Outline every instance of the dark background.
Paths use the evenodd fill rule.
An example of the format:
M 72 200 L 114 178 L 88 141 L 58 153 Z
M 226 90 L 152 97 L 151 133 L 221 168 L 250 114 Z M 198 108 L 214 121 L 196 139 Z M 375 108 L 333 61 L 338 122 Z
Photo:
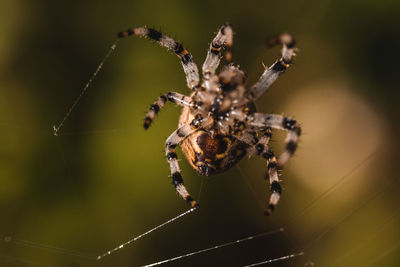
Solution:
M 2 0 L 0 7 L 0 266 L 138 266 L 283 227 L 286 231 L 176 261 L 168 266 L 241 266 L 304 251 L 305 255 L 270 264 L 277 266 L 400 266 L 398 155 L 399 141 L 399 89 L 400 1 L 239 1 L 46 1 Z M 300 121 L 303 129 L 298 152 L 281 175 L 284 192 L 276 212 L 271 217 L 263 217 L 262 212 L 269 196 L 267 185 L 263 178 L 267 164 L 261 158 L 245 159 L 229 172 L 206 179 L 199 177 L 179 153 L 186 187 L 201 203 L 200 209 L 149 235 L 98 262 L 96 256 L 187 210 L 187 206 L 175 193 L 168 177 L 169 169 L 163 151 L 165 139 L 176 128 L 180 109 L 170 103 L 164 108 L 149 131 L 145 132 L 140 125 L 149 106 L 162 92 L 173 91 L 189 94 L 180 62 L 172 53 L 145 39 L 133 38 L 122 41 L 62 128 L 58 137 L 52 135 L 52 126 L 59 123 L 115 39 L 117 33 L 130 27 L 147 26 L 159 29 L 182 42 L 194 57 L 200 68 L 210 42 L 223 22 L 231 22 L 235 31 L 233 58 L 248 74 L 248 86 L 254 84 L 263 71 L 262 62 L 270 66 L 279 55 L 279 48 L 267 49 L 265 41 L 268 36 L 288 31 L 297 37 L 299 50 L 295 63 L 256 103 L 261 112 L 286 113 Z M 284 133 L 275 132 L 272 145 L 278 152 L 283 146 Z

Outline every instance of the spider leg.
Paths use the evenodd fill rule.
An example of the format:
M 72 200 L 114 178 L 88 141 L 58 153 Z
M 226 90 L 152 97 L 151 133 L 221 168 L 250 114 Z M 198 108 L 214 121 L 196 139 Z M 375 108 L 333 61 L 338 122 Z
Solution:
M 175 187 L 176 190 L 183 199 L 189 204 L 193 207 L 198 207 L 198 203 L 193 199 L 185 188 L 183 179 L 180 170 L 177 158 L 176 150 L 175 149 L 177 145 L 178 145 L 191 134 L 198 130 L 190 125 L 186 124 L 176 130 L 167 138 L 166 143 L 166 156 L 168 161 L 170 165 L 171 174 L 172 178 L 172 183 Z
M 265 215 L 270 215 L 274 210 L 279 201 L 282 191 L 281 187 L 279 183 L 278 172 L 278 165 L 277 160 L 272 150 L 268 146 L 271 136 L 271 129 L 267 128 L 263 135 L 255 146 L 256 153 L 261 156 L 267 160 L 267 168 L 268 172 L 267 173 L 266 178 L 269 178 L 269 181 L 271 193 L 268 205 L 264 212 Z
M 279 183 L 278 172 L 278 165 L 277 160 L 272 150 L 268 146 L 271 136 L 271 128 L 266 128 L 263 135 L 258 139 L 254 131 L 245 131 L 240 137 L 235 137 L 249 145 L 248 152 L 249 156 L 259 155 L 267 160 L 267 171 L 266 178 L 269 178 L 269 181 L 271 193 L 268 205 L 264 212 L 265 215 L 269 215 L 273 212 L 279 201 L 282 191 L 281 187 Z
M 151 105 L 149 110 L 146 115 L 143 125 L 144 129 L 148 129 L 157 114 L 164 105 L 166 102 L 168 100 L 180 106 L 194 106 L 194 105 L 191 101 L 190 97 L 184 95 L 179 93 L 173 92 L 170 92 L 163 94 Z
M 187 86 L 192 90 L 196 89 L 199 83 L 199 75 L 197 66 L 191 54 L 184 48 L 182 44 L 177 42 L 170 37 L 154 29 L 150 28 L 143 27 L 139 27 L 120 32 L 118 35 L 119 38 L 122 38 L 133 35 L 139 36 L 146 37 L 157 42 L 162 46 L 174 51 L 176 55 L 180 58 L 186 77 L 187 82 Z
M 250 126 L 262 128 L 269 127 L 276 129 L 285 130 L 288 132 L 285 141 L 285 149 L 279 157 L 278 160 L 278 165 L 281 169 L 286 164 L 294 153 L 297 147 L 298 140 L 301 133 L 301 129 L 299 123 L 296 122 L 296 120 L 277 114 L 272 114 L 254 113 L 249 115 L 247 119 L 248 123 Z
M 280 59 L 276 61 L 273 65 L 266 69 L 258 81 L 247 93 L 247 97 L 248 101 L 252 101 L 256 99 L 264 93 L 270 87 L 272 83 L 276 81 L 279 76 L 290 66 L 295 55 L 296 47 L 295 48 L 296 43 L 294 38 L 290 35 L 286 33 L 273 38 L 269 38 L 269 44 L 270 46 L 278 44 L 282 44 L 281 57 Z
M 264 147 L 264 152 L 263 150 L 262 155 L 267 161 L 267 168 L 268 172 L 265 178 L 269 177 L 269 181 L 271 194 L 270 196 L 269 203 L 267 207 L 264 212 L 265 215 L 270 215 L 274 210 L 278 203 L 279 202 L 282 191 L 279 181 L 278 172 L 278 163 L 276 158 L 272 150 L 265 144 Z
M 211 43 L 208 51 L 207 56 L 202 66 L 203 76 L 208 76 L 214 74 L 219 64 L 221 55 L 221 48 L 225 48 L 225 60 L 227 63 L 231 62 L 232 56 L 231 48 L 233 43 L 233 32 L 232 27 L 228 24 L 224 24 L 219 30 L 216 36 Z

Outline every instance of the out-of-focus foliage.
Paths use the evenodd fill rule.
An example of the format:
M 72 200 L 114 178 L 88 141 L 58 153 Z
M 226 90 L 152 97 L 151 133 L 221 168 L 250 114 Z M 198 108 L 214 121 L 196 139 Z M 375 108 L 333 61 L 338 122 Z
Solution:
M 170 266 L 238 266 L 304 251 L 305 256 L 279 263 L 275 266 L 302 266 L 309 261 L 321 266 L 399 266 L 399 184 L 398 180 L 399 90 L 400 1 L 167 1 L 4 1 L 0 1 L 0 208 L 0 266 L 137 266 L 284 226 L 286 232 L 176 262 Z M 233 23 L 235 34 L 233 60 L 248 72 L 248 86 L 256 82 L 263 69 L 262 63 L 271 65 L 280 53 L 278 48 L 267 50 L 265 43 L 266 37 L 285 31 L 293 33 L 297 38 L 299 50 L 295 63 L 256 103 L 261 112 L 285 113 L 302 122 L 303 133 L 298 151 L 282 175 L 284 192 L 277 210 L 271 217 L 264 217 L 261 210 L 268 200 L 269 192 L 264 176 L 266 165 L 263 159 L 244 160 L 235 168 L 226 173 L 205 179 L 197 175 L 184 160 L 180 160 L 187 188 L 201 201 L 201 209 L 98 262 L 84 257 L 97 255 L 184 211 L 188 207 L 176 194 L 168 178 L 169 170 L 163 151 L 165 138 L 176 128 L 180 109 L 169 104 L 163 109 L 150 129 L 146 133 L 141 126 L 145 111 L 160 93 L 172 90 L 188 94 L 182 69 L 175 56 L 147 40 L 136 38 L 123 40 L 69 118 L 58 137 L 52 136 L 52 126 L 60 121 L 93 72 L 120 30 L 143 25 L 159 28 L 183 43 L 201 67 L 209 44 L 220 25 L 227 21 Z M 275 132 L 272 147 L 278 151 L 282 148 L 284 134 Z M 35 242 L 27 244 L 15 239 Z

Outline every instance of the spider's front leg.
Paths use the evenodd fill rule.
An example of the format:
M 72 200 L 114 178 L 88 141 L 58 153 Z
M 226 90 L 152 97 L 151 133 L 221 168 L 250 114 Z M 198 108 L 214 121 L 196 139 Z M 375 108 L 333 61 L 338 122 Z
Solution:
M 176 41 L 170 37 L 154 29 L 145 27 L 137 27 L 139 28 L 134 28 L 123 31 L 118 34 L 118 38 L 124 38 L 130 36 L 140 36 L 148 38 L 155 41 L 161 45 L 169 50 L 171 50 L 180 58 L 182 66 L 184 70 L 187 82 L 187 86 L 194 91 L 198 85 L 200 80 L 197 66 L 192 56 L 189 51 L 184 48 L 182 44 Z
M 185 124 L 176 130 L 167 138 L 166 143 L 166 156 L 168 161 L 170 165 L 171 174 L 172 178 L 172 183 L 175 187 L 180 196 L 189 204 L 193 207 L 198 207 L 198 203 L 192 198 L 186 189 L 184 185 L 183 179 L 181 174 L 177 158 L 176 150 L 176 146 L 178 145 L 190 135 L 198 130 L 191 125 Z
M 278 160 L 278 167 L 282 168 L 287 163 L 294 153 L 297 147 L 299 137 L 301 133 L 301 129 L 299 123 L 295 120 L 278 114 L 274 114 L 252 113 L 247 119 L 250 126 L 262 128 L 269 127 L 276 129 L 285 130 L 288 132 L 285 141 L 285 149 L 279 157 Z
M 270 38 L 268 44 L 270 46 L 281 44 L 282 46 L 281 54 L 281 58 L 276 61 L 273 65 L 266 69 L 258 81 L 248 92 L 246 97 L 248 101 L 253 101 L 267 91 L 267 90 L 290 65 L 296 55 L 296 41 L 291 35 L 286 33 L 273 38 Z
M 225 53 L 224 58 L 227 63 L 231 62 L 232 56 L 231 48 L 233 44 L 233 32 L 232 27 L 228 24 L 224 24 L 219 30 L 216 36 L 211 43 L 208 51 L 207 56 L 202 66 L 203 76 L 208 76 L 206 75 L 214 74 L 219 64 L 221 55 L 221 49 L 225 47 Z
M 169 92 L 164 94 L 163 94 L 151 105 L 149 110 L 146 115 L 143 125 L 144 129 L 148 129 L 150 126 L 155 117 L 161 108 L 163 107 L 167 100 L 180 106 L 194 106 L 194 105 L 191 101 L 190 97 L 174 92 Z

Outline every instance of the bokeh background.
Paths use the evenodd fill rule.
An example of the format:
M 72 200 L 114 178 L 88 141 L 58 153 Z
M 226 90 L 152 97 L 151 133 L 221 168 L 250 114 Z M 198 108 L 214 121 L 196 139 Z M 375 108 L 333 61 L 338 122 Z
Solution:
M 400 266 L 399 204 L 399 92 L 400 2 L 395 0 L 302 1 L 51 1 L 1 0 L 0 8 L 0 266 L 138 266 L 283 227 L 285 231 L 166 264 L 170 266 L 242 266 L 301 252 L 305 255 L 269 264 L 279 266 Z M 264 217 L 261 212 L 270 194 L 263 176 L 267 165 L 262 158 L 245 159 L 236 167 L 226 173 L 205 179 L 194 172 L 180 154 L 185 183 L 190 191 L 201 203 L 200 209 L 99 261 L 94 260 L 96 256 L 187 210 L 187 206 L 175 193 L 168 177 L 169 169 L 163 153 L 165 138 L 176 128 L 180 109 L 170 104 L 164 108 L 148 132 L 141 127 L 145 112 L 159 94 L 168 91 L 188 93 L 179 60 L 170 52 L 145 39 L 131 38 L 122 41 L 62 128 L 58 137 L 53 136 L 52 126 L 59 123 L 111 45 L 120 30 L 143 25 L 160 29 L 185 44 L 201 67 L 209 44 L 219 27 L 226 21 L 232 23 L 236 33 L 234 43 L 234 61 L 247 71 L 249 87 L 256 82 L 263 69 L 262 63 L 270 66 L 279 55 L 279 48 L 266 49 L 265 41 L 268 36 L 287 31 L 297 36 L 299 51 L 295 63 L 256 103 L 261 112 L 283 113 L 294 117 L 302 123 L 303 131 L 298 151 L 282 175 L 284 193 L 274 216 Z M 284 134 L 275 131 L 272 146 L 277 151 L 282 150 Z

